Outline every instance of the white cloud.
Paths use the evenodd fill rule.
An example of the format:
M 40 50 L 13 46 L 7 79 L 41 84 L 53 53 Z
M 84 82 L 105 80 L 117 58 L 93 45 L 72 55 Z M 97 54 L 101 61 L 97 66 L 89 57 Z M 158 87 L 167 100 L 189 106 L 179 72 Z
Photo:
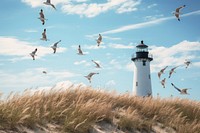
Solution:
M 34 48 L 38 48 L 36 59 L 53 53 L 53 50 L 49 47 L 39 46 L 33 43 L 28 42 L 24 41 L 22 41 L 18 39 L 11 37 L 1 37 L 0 35 L 0 43 L 1 41 L 0 50 L 0 55 L 11 56 L 14 60 L 27 59 L 31 59 L 30 53 L 36 49 Z M 67 49 L 65 48 L 60 47 L 57 51 L 59 53 L 63 52 Z
M 200 62 L 192 62 L 192 66 L 199 67 L 200 67 Z
M 153 56 L 153 60 L 151 63 L 151 72 L 158 72 L 158 71 L 166 66 L 184 66 L 185 59 L 194 60 L 198 58 L 198 54 L 196 54 L 200 52 L 200 42 L 195 42 L 183 41 L 170 47 L 158 46 L 150 46 L 151 51 L 150 49 L 149 51 Z M 129 71 L 133 71 L 134 69 L 134 63 L 132 62 L 130 62 L 126 64 L 125 68 Z M 193 61 L 192 66 L 199 67 L 200 67 L 200 62 L 194 62 Z
M 97 45 L 83 45 L 83 49 L 87 49 L 92 50 L 97 49 L 95 50 L 101 49 L 105 49 L 107 47 L 104 45 L 102 45 L 103 43 L 98 47 Z
M 110 10 L 116 10 L 116 13 L 120 13 L 136 11 L 137 10 L 136 6 L 140 4 L 141 0 L 108 0 L 106 1 L 108 2 L 99 4 L 97 3 L 90 3 L 88 4 L 84 3 L 80 4 L 76 4 L 72 3 L 72 2 L 62 6 L 62 11 L 67 14 L 75 14 L 79 15 L 83 17 L 83 16 L 88 17 L 94 17 L 102 13 L 104 13 Z
M 35 87 L 33 88 L 43 85 L 47 85 L 58 82 L 59 81 L 64 80 L 67 78 L 69 78 L 79 76 L 79 74 L 74 73 L 67 70 L 63 70 L 57 71 L 49 70 L 46 68 L 35 68 L 33 69 L 26 69 L 25 71 L 16 73 L 13 74 L 11 71 L 9 72 L 0 71 L 0 76 L 2 84 L 1 85 L 2 88 L 22 88 L 20 89 Z M 47 73 L 48 74 L 43 74 L 42 71 L 46 71 Z
M 83 61 L 78 61 L 74 62 L 74 65 L 80 65 L 86 63 L 86 60 L 81 60 Z
M 109 44 L 109 47 L 117 49 L 133 49 L 135 47 L 131 45 L 117 44 L 111 44 L 113 43 Z
M 111 68 L 114 68 L 119 70 L 122 69 L 122 65 L 120 64 L 121 63 L 116 60 L 117 59 L 112 59 L 109 63 L 111 66 Z
M 138 9 L 135 7 L 141 3 L 141 1 L 132 1 L 130 0 L 124 3 L 118 8 L 116 12 L 118 13 L 122 13 L 135 11 Z
M 150 21 L 155 20 L 164 16 L 165 15 L 161 14 L 159 15 L 150 16 L 146 16 L 143 18 L 147 21 Z
M 170 17 L 159 18 L 159 19 L 154 20 L 146 22 L 145 22 L 134 24 L 123 26 L 119 28 L 111 30 L 106 31 L 104 32 L 100 32 L 103 34 L 113 34 L 122 32 L 130 30 L 138 29 L 148 27 L 153 25 L 162 23 L 163 22 L 168 20 L 175 19 L 175 17 L 174 16 L 170 16 Z M 184 17 L 192 15 L 198 15 L 200 14 L 200 10 L 196 10 L 198 11 L 195 11 L 188 13 L 182 15 L 181 17 Z
M 50 93 L 67 91 L 65 90 L 69 89 L 71 90 L 79 88 L 80 90 L 80 88 L 83 89 L 87 88 L 87 86 L 83 83 L 74 83 L 70 81 L 66 80 L 67 81 L 63 81 L 55 83 L 55 85 L 47 86 L 42 86 L 35 88 L 37 89 L 31 88 L 24 90 L 24 93 L 31 95 L 35 93 L 36 92 L 38 93 L 39 92 L 47 94 Z
M 90 1 L 88 0 L 74 0 L 74 1 L 79 3 L 84 2 Z
M 116 82 L 114 80 L 110 80 L 106 83 L 106 87 L 112 87 L 116 85 Z
M 149 9 L 154 7 L 158 5 L 155 3 L 154 4 L 148 5 L 147 8 L 149 8 Z
M 128 71 L 132 71 L 133 73 L 134 67 L 134 63 L 132 61 L 131 63 L 127 63 L 126 68 Z
M 30 33 L 34 33 L 39 32 L 37 30 L 33 29 L 26 29 L 25 32 Z
M 141 2 L 141 0 L 107 0 L 107 2 L 103 3 L 85 3 L 90 1 L 86 0 L 53 0 L 51 1 L 56 7 L 56 5 L 61 4 L 62 8 L 61 8 L 64 13 L 69 14 L 76 14 L 81 16 L 90 17 L 94 17 L 102 13 L 104 13 L 108 11 L 113 10 L 117 13 L 119 13 L 132 12 L 137 10 L 136 6 L 140 4 Z M 44 6 L 46 6 L 42 3 L 46 1 L 44 0 L 21 0 L 21 2 L 25 3 L 33 8 Z
M 85 48 L 87 50 L 93 50 L 104 49 L 107 47 L 104 45 L 102 45 L 103 43 L 98 47 L 97 45 L 91 45 L 85 44 L 81 45 L 81 48 L 84 54 L 88 54 L 90 52 L 85 52 Z M 71 48 L 76 49 L 78 49 L 78 45 L 72 45 Z
M 91 66 L 91 63 L 90 63 L 85 60 L 80 60 L 82 61 L 78 61 L 74 62 L 74 65 L 78 65 Z
M 32 6 L 30 7 L 34 8 L 42 6 L 46 6 L 42 3 L 46 1 L 47 0 L 21 0 L 21 2 L 26 3 L 26 4 Z M 63 3 L 66 3 L 70 1 L 71 0 L 51 0 L 51 3 L 55 5 Z
M 103 40 L 104 39 L 113 40 L 120 40 L 122 39 L 118 37 L 114 37 L 106 36 L 102 35 Z M 91 38 L 93 40 L 97 40 L 98 36 L 98 34 L 93 34 L 95 35 L 86 35 L 87 38 Z
M 183 65 L 185 60 L 186 59 L 193 60 L 191 59 L 196 59 L 197 55 L 198 56 L 195 52 L 200 52 L 200 42 L 195 42 L 183 41 L 179 43 L 170 47 L 158 46 L 152 46 L 150 52 L 153 56 L 154 59 L 151 64 L 151 68 L 152 72 L 158 72 L 162 67 L 169 66 L 176 66 Z M 196 66 L 198 66 L 198 64 L 200 63 L 196 62 Z
M 118 37 L 114 37 L 104 36 L 102 37 L 109 40 L 120 40 L 122 39 Z

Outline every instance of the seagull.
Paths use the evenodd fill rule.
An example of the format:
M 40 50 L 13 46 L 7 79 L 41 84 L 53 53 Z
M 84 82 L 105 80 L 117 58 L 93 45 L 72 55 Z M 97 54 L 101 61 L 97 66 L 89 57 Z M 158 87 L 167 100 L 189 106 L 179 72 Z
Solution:
M 92 62 L 96 64 L 96 68 L 100 68 L 102 67 L 98 64 L 100 63 L 98 63 L 93 60 L 91 60 Z
M 162 73 L 160 72 L 158 72 L 158 74 L 159 80 Z
M 166 78 L 164 78 L 161 82 L 161 83 L 163 87 L 164 89 L 165 87 L 165 82 Z
M 180 21 L 180 17 L 179 17 L 181 13 L 180 14 L 180 9 L 184 8 L 186 5 L 184 5 L 178 8 L 176 8 L 176 10 L 173 14 L 175 15 L 178 20 L 179 21 Z
M 41 40 L 47 41 L 46 30 L 45 28 L 44 31 L 43 31 Z
M 44 74 L 47 74 L 47 72 L 45 71 L 41 72 Z
M 168 66 L 166 66 L 166 67 L 160 70 L 160 72 L 158 72 L 158 74 L 159 80 L 162 73 L 163 74 L 165 70 Z
M 188 67 L 191 63 L 191 61 L 187 60 L 186 59 L 184 63 L 186 66 L 187 69 Z
M 59 42 L 54 43 L 54 45 L 50 47 L 54 50 L 54 55 L 56 52 L 57 47 L 58 49 L 57 45 L 60 41 L 61 43 L 61 40 L 57 41 Z
M 49 5 L 52 6 L 56 11 L 56 7 L 52 4 L 50 0 L 45 1 L 47 2 L 43 2 L 43 4 Z
M 102 37 L 100 33 L 99 36 L 97 40 L 96 39 L 98 46 L 100 46 L 101 41 L 102 43 Z
M 35 56 L 38 56 L 36 55 L 37 49 L 37 48 L 31 53 L 29 54 L 32 56 L 33 60 L 35 60 Z
M 100 73 L 90 73 L 86 76 L 83 76 L 88 79 L 91 84 L 91 79 L 93 75 L 98 74 Z
M 45 23 L 45 20 L 48 20 L 46 19 L 45 18 L 42 8 L 39 14 L 41 16 L 37 19 L 40 19 L 42 21 L 42 25 L 46 24 Z
M 169 79 L 174 72 L 175 74 L 175 69 L 179 67 L 180 66 L 175 66 L 177 67 L 172 68 L 169 73 L 169 77 L 168 77 Z
M 189 96 L 189 93 L 187 93 L 187 90 L 191 88 L 187 88 L 181 89 L 177 87 L 172 83 L 171 84 L 174 88 L 180 92 L 180 94 L 188 94 Z
M 81 49 L 81 48 L 80 44 L 78 48 L 78 53 L 76 54 L 80 55 L 84 55 Z

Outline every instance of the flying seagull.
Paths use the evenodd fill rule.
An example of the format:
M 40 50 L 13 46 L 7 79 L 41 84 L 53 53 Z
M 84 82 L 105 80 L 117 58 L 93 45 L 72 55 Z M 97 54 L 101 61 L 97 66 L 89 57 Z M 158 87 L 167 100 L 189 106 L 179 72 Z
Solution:
M 186 92 L 188 91 L 187 90 L 191 88 L 187 88 L 181 89 L 177 87 L 172 83 L 171 84 L 174 88 L 180 92 L 180 94 L 190 94 Z
M 100 73 L 90 73 L 86 76 L 83 76 L 88 79 L 91 84 L 91 79 L 93 75 L 98 74 Z
M 166 66 L 166 67 L 160 70 L 160 72 L 158 72 L 158 76 L 160 80 L 161 73 L 162 75 L 168 66 Z
M 35 60 L 35 56 L 38 56 L 36 55 L 37 49 L 37 48 L 31 53 L 29 54 L 32 56 L 33 60 Z
M 37 19 L 40 19 L 42 21 L 42 25 L 46 24 L 45 23 L 45 20 L 48 20 L 46 19 L 45 18 L 42 8 L 39 14 L 41 16 Z
M 100 68 L 102 67 L 98 64 L 100 63 L 95 62 L 97 61 L 91 60 L 91 61 L 97 65 L 95 66 L 96 68 Z
M 177 67 L 172 68 L 169 73 L 169 77 L 168 77 L 169 79 L 174 72 L 175 74 L 175 69 L 179 67 L 180 66 L 175 66 Z
M 165 82 L 166 78 L 164 78 L 161 82 L 161 83 L 163 87 L 164 89 L 165 87 Z
M 44 31 L 43 31 L 41 40 L 47 41 L 46 30 L 45 28 Z
M 180 20 L 180 13 L 181 15 L 180 9 L 184 8 L 186 5 L 183 5 L 183 6 L 176 8 L 176 10 L 173 14 L 175 15 L 178 20 L 179 22 Z
M 78 53 L 76 54 L 80 55 L 84 55 L 81 49 L 81 48 L 80 44 L 78 48 Z
M 100 46 L 101 41 L 102 43 L 102 37 L 100 33 L 99 36 L 97 40 L 96 39 L 98 46 Z
M 50 47 L 54 50 L 54 55 L 56 53 L 56 49 L 59 47 L 57 46 L 60 41 L 61 43 L 61 40 L 57 41 L 59 42 L 54 43 L 54 45 Z
M 45 71 L 41 72 L 44 74 L 47 74 L 47 72 Z
M 191 61 L 187 60 L 186 59 L 184 63 L 186 66 L 187 69 L 188 67 L 191 63 Z
M 51 0 L 46 0 L 46 2 L 43 2 L 44 4 L 52 6 L 56 11 L 56 7 L 51 3 Z

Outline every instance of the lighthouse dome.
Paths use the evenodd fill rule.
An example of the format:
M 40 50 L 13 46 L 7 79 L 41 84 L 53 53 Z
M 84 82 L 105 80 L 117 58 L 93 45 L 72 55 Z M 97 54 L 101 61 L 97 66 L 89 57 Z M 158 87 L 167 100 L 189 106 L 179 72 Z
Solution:
M 143 43 L 143 40 L 142 40 L 140 45 L 139 43 L 136 47 L 136 48 L 143 49 L 148 48 L 148 46 Z

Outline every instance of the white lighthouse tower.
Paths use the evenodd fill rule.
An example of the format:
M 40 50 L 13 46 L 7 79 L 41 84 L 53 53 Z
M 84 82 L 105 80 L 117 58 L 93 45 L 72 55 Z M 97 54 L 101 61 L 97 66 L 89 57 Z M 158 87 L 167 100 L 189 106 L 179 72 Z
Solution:
M 132 57 L 132 61 L 134 62 L 134 70 L 133 87 L 133 95 L 136 96 L 148 96 L 152 95 L 151 81 L 150 68 L 150 63 L 153 59 L 151 55 L 149 55 L 148 48 L 149 47 L 142 42 L 144 41 L 141 41 L 141 44 L 137 45 L 136 48 L 137 49 L 136 54 L 135 53 Z

